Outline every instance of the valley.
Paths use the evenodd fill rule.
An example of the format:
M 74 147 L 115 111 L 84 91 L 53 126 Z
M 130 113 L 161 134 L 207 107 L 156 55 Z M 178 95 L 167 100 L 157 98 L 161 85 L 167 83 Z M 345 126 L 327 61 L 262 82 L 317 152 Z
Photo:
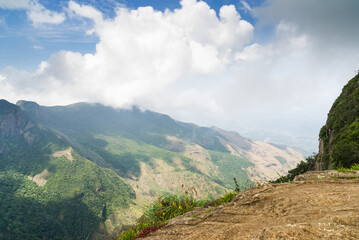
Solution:
M 147 205 L 162 194 L 182 192 L 188 190 L 192 191 L 198 199 L 213 199 L 233 189 L 235 177 L 242 189 L 251 187 L 254 183 L 276 178 L 280 174 L 284 174 L 304 158 L 300 152 L 290 147 L 256 141 L 243 137 L 237 133 L 223 130 L 215 127 L 209 128 L 176 121 L 166 115 L 148 111 L 142 111 L 135 107 L 131 109 L 116 109 L 98 104 L 79 103 L 67 106 L 43 107 L 34 102 L 20 101 L 15 105 L 1 99 L 0 114 L 1 152 L 0 156 L 1 164 L 2 205 L 6 206 L 1 214 L 6 219 L 0 229 L 3 237 L 14 237 L 29 236 L 27 228 L 36 228 L 32 236 L 46 236 L 55 239 L 65 236 L 72 238 L 90 236 L 101 239 L 118 232 L 121 227 L 134 223 L 142 214 Z M 13 219 L 10 209 L 20 209 L 21 201 L 31 201 L 25 205 L 29 210 L 29 214 L 16 214 L 16 219 L 28 219 L 38 207 L 45 209 L 35 214 L 35 218 L 42 218 L 49 230 L 55 228 L 60 232 L 47 232 L 38 221 L 34 226 L 29 224 L 19 227 L 19 221 Z M 15 227 L 19 232 L 12 231 Z M 14 201 L 18 197 L 20 202 Z

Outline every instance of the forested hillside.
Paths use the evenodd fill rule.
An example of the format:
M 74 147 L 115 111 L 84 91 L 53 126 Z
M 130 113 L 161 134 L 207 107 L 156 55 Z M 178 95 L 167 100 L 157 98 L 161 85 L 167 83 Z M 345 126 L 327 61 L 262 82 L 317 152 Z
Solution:
M 328 114 L 327 122 L 322 128 L 319 135 L 320 139 L 320 144 L 317 162 L 317 168 L 329 169 L 332 167 L 349 167 L 355 163 L 359 163 L 359 89 L 358 91 L 359 83 L 359 73 L 345 85 L 339 97 L 335 101 L 331 109 Z
M 149 111 L 142 111 L 136 107 L 129 109 L 116 109 L 98 104 L 79 103 L 67 106 L 43 107 L 34 102 L 20 101 L 15 105 L 1 99 L 0 104 L 0 179 L 1 210 L 0 238 L 63 239 L 82 239 L 92 236 L 102 239 L 124 226 L 132 223 L 143 213 L 144 207 L 161 194 L 175 193 L 192 189 L 198 199 L 212 199 L 234 188 L 233 176 L 237 179 L 239 185 L 243 188 L 251 186 L 253 181 L 260 181 L 276 177 L 278 172 L 283 174 L 303 158 L 299 152 L 289 147 L 268 143 L 257 142 L 241 136 L 235 132 L 225 131 L 215 127 L 209 128 L 176 121 L 169 116 Z
M 98 229 L 99 223 L 105 220 L 109 214 L 129 207 L 130 202 L 135 196 L 133 190 L 116 174 L 111 170 L 102 168 L 77 154 L 66 140 L 43 126 L 36 123 L 24 114 L 19 107 L 1 99 L 0 104 L 0 196 L 0 239 L 85 239 Z

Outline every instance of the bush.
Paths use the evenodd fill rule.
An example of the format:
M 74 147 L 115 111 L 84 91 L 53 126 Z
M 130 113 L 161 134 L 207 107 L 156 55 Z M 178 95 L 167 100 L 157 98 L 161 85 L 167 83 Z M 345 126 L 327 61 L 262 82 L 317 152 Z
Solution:
M 151 205 L 147 209 L 143 216 L 140 218 L 139 223 L 148 223 L 159 224 L 163 223 L 167 220 L 192 210 L 197 206 L 197 201 L 192 194 L 185 193 L 183 194 L 168 194 L 161 196 Z
M 273 181 L 269 181 L 272 183 L 280 183 L 289 182 L 294 180 L 295 176 L 302 174 L 308 171 L 311 162 L 312 162 L 315 160 L 315 156 L 308 156 L 305 161 L 301 161 L 301 162 L 297 164 L 296 168 L 293 169 L 288 171 L 288 175 L 284 176 L 279 175 L 279 178 Z

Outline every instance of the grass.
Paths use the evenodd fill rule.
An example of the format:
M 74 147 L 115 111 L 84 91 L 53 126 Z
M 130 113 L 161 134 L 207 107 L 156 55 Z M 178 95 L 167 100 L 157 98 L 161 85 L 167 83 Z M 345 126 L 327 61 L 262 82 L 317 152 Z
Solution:
M 146 210 L 142 217 L 137 220 L 137 224 L 125 231 L 122 231 L 121 234 L 117 239 L 126 240 L 130 240 L 139 235 L 141 231 L 149 227 L 164 225 L 166 222 L 168 220 L 193 210 L 196 206 L 197 207 L 205 202 L 201 201 L 197 201 L 192 193 L 188 193 L 176 194 L 166 194 L 161 196 L 155 201 L 151 205 L 147 206 Z
M 143 230 L 151 228 L 154 226 L 158 226 L 165 225 L 168 220 L 176 217 L 193 210 L 197 207 L 201 207 L 208 203 L 212 201 L 208 200 L 196 200 L 193 194 L 196 194 L 196 190 L 192 188 L 188 189 L 184 189 L 184 193 L 178 194 L 166 194 L 159 197 L 152 204 L 148 206 L 144 214 L 137 220 L 137 224 L 127 230 L 122 231 L 120 235 L 116 238 L 119 240 L 130 240 L 134 238 L 140 234 Z M 234 179 L 235 185 L 235 189 L 233 192 L 229 192 L 225 194 L 220 198 L 214 201 L 216 207 L 222 204 L 231 202 L 234 197 L 239 193 L 240 189 L 235 178 Z M 196 218 L 198 213 L 194 213 L 192 217 Z M 212 211 L 211 207 L 208 211 Z
M 225 194 L 220 198 L 216 200 L 215 207 L 216 207 L 225 203 L 228 203 L 232 201 L 232 199 L 237 195 L 233 192 L 229 192 Z
M 353 164 L 350 168 L 339 167 L 335 169 L 339 172 L 345 172 L 354 173 L 354 171 L 358 171 L 359 169 L 359 163 L 357 163 Z

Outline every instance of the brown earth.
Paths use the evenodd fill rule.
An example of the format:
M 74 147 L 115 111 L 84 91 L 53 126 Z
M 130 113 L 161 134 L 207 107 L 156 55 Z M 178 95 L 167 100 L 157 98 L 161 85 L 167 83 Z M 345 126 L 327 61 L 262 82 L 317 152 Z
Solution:
M 61 151 L 56 152 L 51 155 L 53 157 L 60 157 L 64 156 L 71 161 L 75 160 L 74 159 L 71 153 L 72 149 L 73 148 L 68 148 L 68 149 Z
M 46 169 L 44 169 L 41 173 L 37 174 L 34 176 L 33 177 L 29 176 L 28 175 L 28 179 L 33 181 L 39 186 L 44 186 L 46 184 L 47 180 L 46 178 L 50 176 L 52 174 Z
M 218 207 L 200 208 L 172 220 L 162 229 L 151 234 L 145 239 L 180 239 L 203 239 L 207 240 L 214 239 L 313 239 L 359 239 L 359 173 L 338 173 L 333 171 L 325 172 L 309 172 L 299 177 L 294 182 L 278 184 L 266 184 L 249 189 L 236 196 L 231 203 L 225 204 Z

